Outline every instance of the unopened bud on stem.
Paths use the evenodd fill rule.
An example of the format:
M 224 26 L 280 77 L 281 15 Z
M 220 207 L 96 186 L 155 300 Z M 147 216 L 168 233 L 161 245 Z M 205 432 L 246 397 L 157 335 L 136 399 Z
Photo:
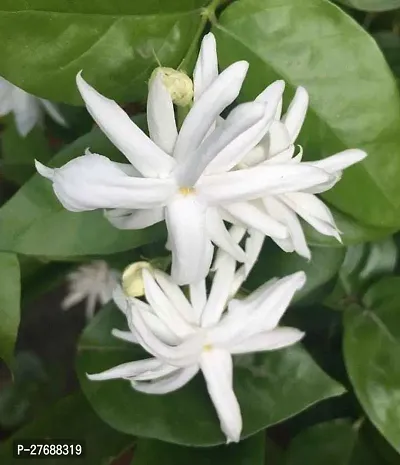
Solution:
M 124 271 L 122 275 L 122 286 L 125 294 L 131 297 L 140 297 L 144 295 L 144 286 L 142 272 L 143 269 L 147 269 L 151 271 L 152 267 L 149 263 L 144 261 L 140 261 L 132 264 L 127 267 Z
M 158 73 L 162 73 L 162 79 L 163 83 L 170 94 L 173 102 L 175 105 L 184 107 L 188 105 L 192 102 L 193 96 L 193 83 L 191 79 L 184 73 L 168 67 L 157 67 L 153 72 L 150 78 L 150 80 L 154 78 Z

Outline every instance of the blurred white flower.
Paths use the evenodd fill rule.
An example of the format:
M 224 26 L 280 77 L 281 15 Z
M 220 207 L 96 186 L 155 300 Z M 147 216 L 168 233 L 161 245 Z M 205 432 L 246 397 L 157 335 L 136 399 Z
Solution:
M 103 305 L 111 301 L 114 289 L 117 286 L 120 275 L 118 271 L 109 268 L 108 264 L 104 261 L 99 260 L 81 266 L 67 275 L 68 287 L 68 293 L 61 305 L 64 310 L 67 310 L 81 302 L 86 300 L 85 313 L 87 320 L 90 320 L 94 315 L 97 303 Z
M 169 276 L 160 271 L 143 269 L 143 278 L 147 303 L 132 297 L 128 297 L 118 288 L 113 299 L 126 315 L 130 331 L 113 330 L 112 335 L 130 342 L 139 342 L 154 358 L 125 363 L 98 374 L 88 374 L 89 379 L 99 381 L 119 378 L 128 379 L 135 390 L 150 394 L 163 394 L 177 390 L 187 383 L 201 370 L 204 376 L 209 394 L 215 407 L 223 431 L 227 438 L 227 442 L 239 441 L 242 428 L 241 410 L 233 390 L 233 372 L 232 355 L 275 350 L 295 344 L 303 337 L 304 333 L 295 328 L 277 327 L 295 292 L 302 287 L 305 281 L 305 273 L 299 272 L 281 279 L 272 279 L 243 300 L 231 299 L 232 288 L 237 277 L 235 260 L 222 250 L 210 292 L 207 297 L 205 281 L 189 286 L 190 301 Z
M 302 148 L 295 157 L 295 141 L 303 125 L 307 110 L 309 99 L 307 91 L 303 88 L 299 87 L 285 115 L 281 118 L 282 101 L 278 106 L 274 121 L 271 125 L 268 132 L 258 145 L 244 157 L 239 166 L 243 168 L 258 166 L 272 166 L 285 163 L 288 167 L 295 165 L 312 166 L 323 170 L 332 177 L 326 182 L 316 182 L 298 190 L 277 195 L 265 195 L 259 203 L 267 214 L 286 226 L 289 232 L 289 236 L 283 239 L 271 237 L 286 252 L 296 252 L 310 260 L 310 252 L 298 215 L 323 235 L 333 236 L 340 241 L 340 233 L 329 209 L 315 194 L 325 192 L 334 186 L 340 179 L 344 169 L 364 159 L 367 155 L 364 151 L 356 149 L 349 149 L 318 161 L 308 162 L 302 162 Z M 268 101 L 269 96 L 265 94 L 258 97 Z
M 101 155 L 89 153 L 73 160 L 62 167 L 53 169 L 36 162 L 38 172 L 53 182 L 54 192 L 64 207 L 71 211 L 107 209 L 106 216 L 112 224 L 121 229 L 138 229 L 147 227 L 165 219 L 168 231 L 168 243 L 172 253 L 172 277 L 178 284 L 195 283 L 207 276 L 212 258 L 214 244 L 231 253 L 237 261 L 245 262 L 245 253 L 232 239 L 223 221 L 238 222 L 280 240 L 287 238 L 288 232 L 284 225 L 265 214 L 262 209 L 247 203 L 247 201 L 266 196 L 302 190 L 310 186 L 331 181 L 331 176 L 323 170 L 309 165 L 276 163 L 272 166 L 259 166 L 232 171 L 244 156 L 263 138 L 272 122 L 283 92 L 283 81 L 277 81 L 268 87 L 268 102 L 253 102 L 240 105 L 231 112 L 225 121 L 215 124 L 222 111 L 237 98 L 248 68 L 246 61 L 235 62 L 218 75 L 214 36 L 208 33 L 203 41 L 194 74 L 194 103 L 178 133 L 171 96 L 164 84 L 164 75 L 160 72 L 150 80 L 147 107 L 147 115 L 150 138 L 145 135 L 115 102 L 102 96 L 78 74 L 77 84 L 88 110 L 101 129 L 132 164 L 116 163 Z
M 56 105 L 47 100 L 36 97 L 28 93 L 1 77 L 0 78 L 0 116 L 4 116 L 12 111 L 14 115 L 17 129 L 20 135 L 24 137 L 31 131 L 36 124 L 42 124 L 44 111 L 55 121 L 59 124 L 65 126 L 67 125 L 66 121 L 58 109 Z

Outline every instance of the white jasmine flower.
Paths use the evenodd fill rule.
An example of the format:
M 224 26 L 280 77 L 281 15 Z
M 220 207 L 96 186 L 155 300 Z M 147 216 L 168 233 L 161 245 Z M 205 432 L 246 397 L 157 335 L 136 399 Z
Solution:
M 302 150 L 295 156 L 295 141 L 301 129 L 306 115 L 309 99 L 307 91 L 303 88 L 299 87 L 285 115 L 281 118 L 282 103 L 279 104 L 276 119 L 271 125 L 268 133 L 261 141 L 241 162 L 240 167 L 261 166 L 272 166 L 276 163 L 280 164 L 285 163 L 289 166 L 313 166 L 323 170 L 332 177 L 327 182 L 316 182 L 308 187 L 276 195 L 266 195 L 261 200 L 265 212 L 278 221 L 286 225 L 290 235 L 283 239 L 272 237 L 275 242 L 284 250 L 288 252 L 294 251 L 310 260 L 310 251 L 298 216 L 302 218 L 322 234 L 335 237 L 340 241 L 340 233 L 329 209 L 315 194 L 325 192 L 334 186 L 340 179 L 344 169 L 364 159 L 367 155 L 364 151 L 356 149 L 349 149 L 318 161 L 310 162 L 302 162 Z M 268 95 L 263 94 L 260 99 L 269 99 Z
M 12 111 L 14 115 L 17 129 L 20 135 L 24 137 L 31 131 L 36 124 L 42 124 L 44 112 L 47 112 L 50 117 L 60 125 L 66 126 L 67 124 L 64 118 L 54 104 L 47 100 L 36 97 L 19 88 L 0 76 L 0 116 L 4 116 Z
M 68 293 L 61 305 L 63 309 L 67 310 L 81 302 L 86 300 L 85 314 L 88 321 L 94 316 L 95 308 L 98 303 L 103 305 L 111 301 L 115 287 L 116 287 L 119 279 L 119 272 L 109 268 L 105 261 L 95 261 L 81 266 L 66 276 L 69 284 Z
M 204 280 L 189 287 L 190 301 L 177 285 L 165 273 L 155 270 L 151 273 L 144 268 L 143 275 L 147 304 L 133 297 L 126 297 L 119 289 L 113 298 L 127 317 L 130 331 L 112 330 L 115 336 L 130 342 L 139 342 L 153 357 L 142 360 L 125 363 L 98 374 L 88 374 L 89 379 L 98 381 L 120 378 L 129 380 L 135 390 L 150 394 L 164 394 L 177 390 L 187 383 L 201 370 L 205 379 L 208 392 L 215 407 L 223 431 L 227 438 L 227 442 L 239 441 L 242 428 L 241 410 L 232 387 L 233 373 L 232 355 L 275 350 L 295 344 L 303 337 L 304 333 L 294 328 L 277 326 L 296 291 L 304 285 L 305 275 L 302 271 L 281 279 L 269 281 L 243 300 L 231 299 L 232 287 L 235 280 L 235 261 L 223 251 L 208 297 Z
M 194 75 L 194 103 L 178 134 L 171 97 L 165 86 L 163 76 L 160 72 L 150 80 L 147 108 L 147 115 L 150 137 L 146 136 L 116 103 L 99 94 L 78 73 L 77 84 L 88 110 L 103 132 L 126 157 L 130 164 L 114 163 L 102 155 L 89 153 L 77 158 L 60 168 L 50 169 L 36 161 L 38 171 L 53 182 L 54 193 L 66 209 L 77 212 L 98 209 L 108 209 L 106 215 L 112 224 L 121 229 L 141 229 L 165 219 L 168 231 L 168 241 L 172 254 L 172 277 L 179 284 L 198 282 L 208 274 L 213 254 L 213 243 L 229 252 L 239 261 L 245 261 L 244 251 L 232 241 L 223 221 L 232 219 L 281 240 L 288 236 L 287 228 L 257 207 L 248 208 L 246 201 L 266 196 L 302 190 L 315 184 L 330 182 L 332 176 L 315 166 L 276 164 L 272 166 L 260 166 L 230 171 L 265 135 L 274 116 L 283 90 L 283 83 L 278 81 L 268 88 L 268 102 L 247 103 L 236 107 L 222 123 L 215 127 L 215 123 L 221 112 L 237 98 L 249 64 L 244 61 L 234 63 L 218 75 L 215 58 L 215 38 L 209 33 L 203 42 Z

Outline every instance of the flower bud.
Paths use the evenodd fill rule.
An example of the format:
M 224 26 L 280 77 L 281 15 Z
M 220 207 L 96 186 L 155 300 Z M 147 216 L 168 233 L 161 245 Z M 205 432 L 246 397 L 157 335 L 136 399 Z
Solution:
M 125 294 L 131 297 L 140 297 L 144 295 L 144 284 L 143 280 L 142 271 L 144 269 L 152 270 L 151 266 L 148 262 L 140 261 L 141 262 L 136 262 L 128 266 L 124 271 L 122 275 L 122 286 Z
M 191 79 L 184 72 L 178 71 L 172 68 L 166 67 L 157 67 L 153 72 L 150 78 L 150 82 L 158 73 L 162 73 L 162 79 L 163 83 L 170 94 L 172 99 L 173 103 L 178 106 L 186 106 L 190 104 L 193 98 L 194 91 L 193 90 L 193 83 Z

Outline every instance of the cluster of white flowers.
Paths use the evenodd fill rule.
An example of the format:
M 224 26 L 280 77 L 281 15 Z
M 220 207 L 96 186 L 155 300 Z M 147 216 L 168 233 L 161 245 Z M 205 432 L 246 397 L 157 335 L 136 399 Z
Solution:
M 88 110 L 103 132 L 126 157 L 130 164 L 115 163 L 104 156 L 89 151 L 59 168 L 49 168 L 36 162 L 38 172 L 52 181 L 54 192 L 65 208 L 75 212 L 103 209 L 108 220 L 119 229 L 142 229 L 165 219 L 168 232 L 167 247 L 172 253 L 171 276 L 150 267 L 140 267 L 141 284 L 134 289 L 143 289 L 147 303 L 139 299 L 126 283 L 115 291 L 114 300 L 126 316 L 130 331 L 112 330 L 115 336 L 141 345 L 153 357 L 117 366 L 99 374 L 87 375 L 93 380 L 127 378 L 135 390 L 153 394 L 164 394 L 182 387 L 201 370 L 228 442 L 240 440 L 242 420 L 239 406 L 232 387 L 232 355 L 279 349 L 296 343 L 304 335 L 298 329 L 277 326 L 294 294 L 306 282 L 303 272 L 268 282 L 242 300 L 234 297 L 257 260 L 265 236 L 270 236 L 284 251 L 297 253 L 309 259 L 310 253 L 299 217 L 323 234 L 341 238 L 328 207 L 314 195 L 331 188 L 340 178 L 343 169 L 363 159 L 367 154 L 354 148 L 315 162 L 302 162 L 302 148 L 295 156 L 295 142 L 303 123 L 308 105 L 308 94 L 304 88 L 298 88 L 286 113 L 282 116 L 283 81 L 275 81 L 253 101 L 236 106 L 225 119 L 220 115 L 237 98 L 249 67 L 246 61 L 235 62 L 219 74 L 215 40 L 211 33 L 204 37 L 193 75 L 193 87 L 186 74 L 179 83 L 179 74 L 157 67 L 150 80 L 147 107 L 149 138 L 115 102 L 101 95 L 78 74 L 77 84 Z M 193 94 L 193 105 L 178 131 L 173 105 L 191 100 Z M 213 258 L 215 275 L 208 294 L 205 279 L 209 272 Z M 189 297 L 179 288 L 189 284 Z

